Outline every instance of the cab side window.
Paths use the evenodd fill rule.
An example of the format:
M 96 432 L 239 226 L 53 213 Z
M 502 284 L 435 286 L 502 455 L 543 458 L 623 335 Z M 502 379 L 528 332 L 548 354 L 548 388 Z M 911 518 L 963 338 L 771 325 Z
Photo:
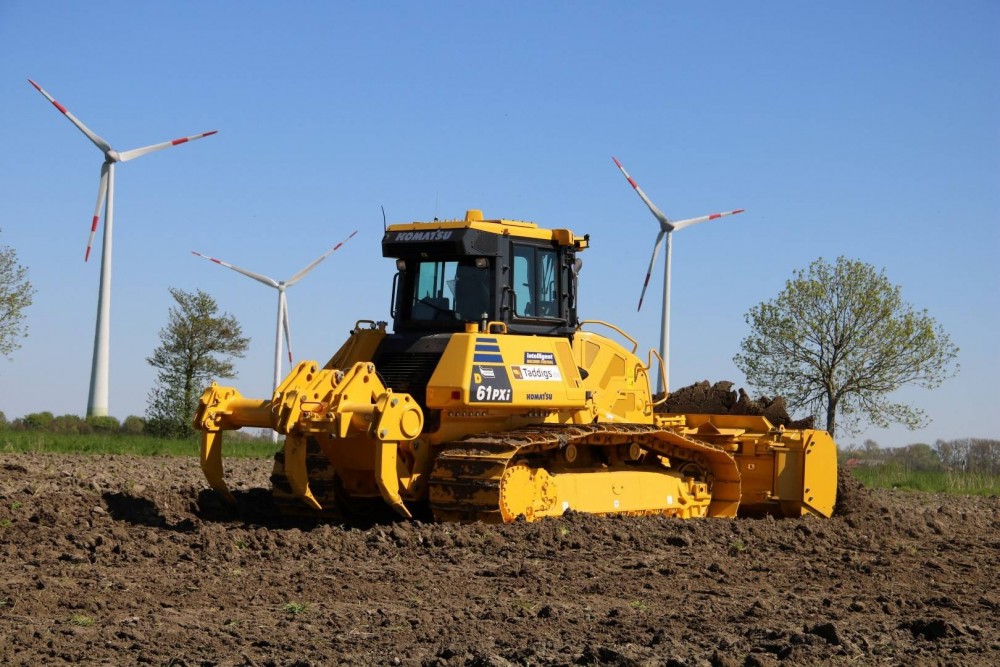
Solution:
M 553 250 L 524 245 L 515 244 L 513 255 L 512 287 L 515 295 L 514 313 L 516 317 L 535 318 L 553 318 L 558 317 L 557 287 L 558 273 L 557 253 Z

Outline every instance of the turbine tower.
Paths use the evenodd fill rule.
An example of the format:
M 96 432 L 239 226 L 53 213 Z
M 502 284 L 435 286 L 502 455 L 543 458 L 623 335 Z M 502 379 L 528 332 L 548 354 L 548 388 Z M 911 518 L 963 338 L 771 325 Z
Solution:
M 114 206 L 115 166 L 117 162 L 125 162 L 153 152 L 212 135 L 218 131 L 212 131 L 177 139 L 119 153 L 102 138 L 93 132 L 35 82 L 28 78 L 29 83 L 47 99 L 95 145 L 101 150 L 105 158 L 101 168 L 98 196 L 85 253 L 85 261 L 88 261 L 101 212 L 103 207 L 105 222 L 102 246 L 102 255 L 92 369 L 86 416 L 108 416 L 110 337 L 110 313 L 113 215 Z
M 640 297 L 638 308 L 640 310 L 660 245 L 665 240 L 666 244 L 665 253 L 664 278 L 661 331 L 659 352 L 663 362 L 663 366 L 658 383 L 658 392 L 663 393 L 669 389 L 669 327 L 670 305 L 670 263 L 672 251 L 671 238 L 673 232 L 698 223 L 744 212 L 744 209 L 712 214 L 674 222 L 669 221 L 659 208 L 654 205 L 627 172 L 621 163 L 613 156 L 614 162 L 636 192 L 659 222 L 660 230 L 657 236 Z
M 192 254 L 233 270 L 275 289 L 278 291 L 278 299 L 273 386 L 272 392 L 277 389 L 281 380 L 282 334 L 283 329 L 289 363 L 291 366 L 293 357 L 291 350 L 288 313 L 285 291 L 304 277 L 314 268 L 331 254 L 337 250 L 357 233 L 357 229 L 345 239 L 328 250 L 322 255 L 286 281 L 277 281 L 271 278 L 236 266 L 192 250 Z M 272 442 L 277 442 L 277 432 L 271 431 Z

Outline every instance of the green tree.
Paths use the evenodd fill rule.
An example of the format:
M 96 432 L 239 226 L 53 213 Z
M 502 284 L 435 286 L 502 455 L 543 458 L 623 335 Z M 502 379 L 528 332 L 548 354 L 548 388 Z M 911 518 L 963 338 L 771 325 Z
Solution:
M 214 299 L 200 290 L 193 293 L 170 287 L 169 292 L 177 304 L 169 309 L 168 326 L 160 331 L 160 345 L 146 361 L 158 370 L 157 383 L 148 398 L 146 429 L 151 434 L 163 437 L 188 437 L 194 432 L 191 422 L 200 396 L 206 386 L 215 378 L 232 378 L 236 376 L 232 357 L 243 358 L 250 340 L 243 336 L 241 327 L 234 317 L 228 314 L 217 315 L 218 307 Z
M 16 252 L 8 246 L 0 246 L 0 356 L 8 356 L 20 346 L 16 340 L 27 335 L 27 327 L 24 323 L 24 310 L 31 305 L 35 291 L 28 279 L 28 272 L 26 268 L 18 264 Z
M 797 270 L 776 299 L 756 305 L 744 317 L 751 330 L 734 360 L 750 384 L 766 392 L 783 395 L 792 409 L 807 409 L 817 416 L 825 415 L 827 431 L 834 435 L 840 416 L 847 431 L 852 432 L 864 419 L 882 427 L 898 422 L 913 430 L 927 423 L 927 417 L 920 409 L 890 400 L 888 395 L 905 385 L 933 388 L 959 371 L 955 361 L 958 351 L 942 328 L 924 311 L 917 311 L 901 299 L 900 288 L 869 264 L 840 257 L 833 266 L 820 257 L 804 270 Z

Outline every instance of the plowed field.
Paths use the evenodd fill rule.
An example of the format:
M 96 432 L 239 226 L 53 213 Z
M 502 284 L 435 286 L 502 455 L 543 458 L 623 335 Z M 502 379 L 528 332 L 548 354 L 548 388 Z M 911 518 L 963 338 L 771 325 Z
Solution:
M 1000 500 L 868 491 L 842 477 L 838 513 L 833 519 L 678 520 L 580 516 L 502 526 L 407 523 L 367 526 L 306 523 L 279 517 L 269 503 L 267 461 L 228 460 L 228 477 L 241 505 L 229 510 L 207 491 L 195 459 L 0 454 L 0 665 L 319 665 L 342 664 L 462 665 L 540 664 L 681 665 L 1000 665 Z

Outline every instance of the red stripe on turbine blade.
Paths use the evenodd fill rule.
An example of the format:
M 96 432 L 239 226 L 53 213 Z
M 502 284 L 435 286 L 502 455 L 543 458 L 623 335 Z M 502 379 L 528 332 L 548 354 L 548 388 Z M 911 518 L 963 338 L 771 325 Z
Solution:
M 709 220 L 713 220 L 722 217 L 722 214 L 713 214 L 709 216 Z
M 96 231 L 98 224 L 99 219 L 98 215 L 93 217 L 92 227 L 91 231 L 93 232 Z
M 293 362 L 292 355 L 290 351 L 289 351 L 288 355 L 289 363 L 292 364 Z
M 52 103 L 58 110 L 64 114 L 68 113 L 67 109 L 61 105 L 61 104 L 54 100 L 53 99 Z
M 638 190 L 638 186 L 636 182 L 630 177 L 627 177 L 628 182 L 631 184 L 634 189 Z
M 220 260 L 213 258 L 209 258 L 210 260 L 211 261 L 218 264 L 222 264 L 221 260 Z
M 738 209 L 740 210 L 736 210 L 732 211 L 733 214 L 737 214 L 741 213 L 745 211 L 745 209 Z
M 210 131 L 203 134 L 200 136 L 205 137 L 210 136 L 218 133 L 217 129 L 212 131 Z
M 177 145 L 185 143 L 189 141 L 189 139 L 187 138 L 182 138 L 180 139 L 176 139 L 171 142 L 172 145 Z
M 40 92 L 42 90 L 38 84 L 29 78 L 28 80 L 30 84 L 34 87 Z
M 336 244 L 333 250 L 335 251 L 340 248 L 343 244 L 341 241 L 341 243 Z

